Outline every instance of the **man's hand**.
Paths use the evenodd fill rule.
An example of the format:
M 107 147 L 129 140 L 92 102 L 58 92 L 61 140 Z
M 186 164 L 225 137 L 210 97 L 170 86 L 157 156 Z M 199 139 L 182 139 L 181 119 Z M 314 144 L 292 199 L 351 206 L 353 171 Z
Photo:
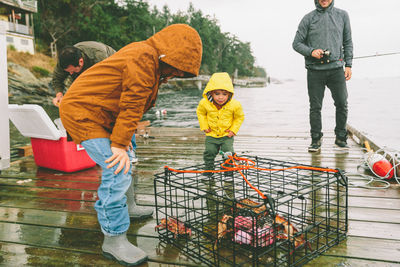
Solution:
M 124 174 L 128 173 L 130 166 L 130 162 L 129 157 L 126 151 L 126 149 L 123 149 L 115 147 L 111 147 L 111 152 L 112 150 L 113 155 L 104 162 L 107 163 L 111 163 L 107 165 L 108 169 L 114 166 L 118 163 L 119 163 L 118 167 L 117 168 L 114 173 L 114 174 L 118 174 L 125 166 Z
M 210 127 L 209 129 L 204 130 L 205 133 L 210 133 L 211 131 Z
M 314 51 L 313 49 L 311 56 L 318 59 L 321 59 L 323 56 L 324 51 L 321 49 L 315 49 Z
M 56 95 L 55 99 L 54 97 L 52 101 L 55 106 L 59 107 L 60 104 L 63 96 L 63 93 L 62 92 L 58 92 Z
M 236 135 L 235 134 L 235 133 L 230 130 L 226 130 L 227 133 L 228 131 L 228 137 L 230 138 Z
M 352 71 L 351 67 L 345 67 L 345 71 L 344 73 L 346 81 L 350 80 L 352 76 Z

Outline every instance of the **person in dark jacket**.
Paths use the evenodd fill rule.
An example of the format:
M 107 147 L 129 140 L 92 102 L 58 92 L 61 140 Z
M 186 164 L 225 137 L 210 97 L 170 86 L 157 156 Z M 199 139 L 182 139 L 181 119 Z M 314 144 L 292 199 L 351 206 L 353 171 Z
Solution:
M 145 41 L 135 42 L 127 45 L 111 56 L 93 66 L 77 78 L 64 96 L 60 106 L 60 114 L 63 125 L 76 144 L 80 144 L 84 147 L 88 154 L 102 169 L 101 183 L 98 189 L 98 195 L 99 199 L 95 204 L 98 220 L 104 235 L 104 241 L 102 246 L 103 254 L 128 266 L 139 264 L 147 259 L 146 253 L 128 241 L 126 233 L 130 225 L 128 206 L 125 194 L 130 187 L 132 180 L 130 158 L 128 151 L 132 135 L 144 113 L 154 106 L 160 84 L 167 82 L 170 78 L 177 77 L 189 78 L 197 76 L 200 68 L 202 55 L 202 43 L 199 35 L 196 30 L 185 24 L 174 24 L 165 28 Z M 147 215 L 149 210 L 142 207 L 135 206 L 134 213 L 141 215 Z
M 307 79 L 310 108 L 309 118 L 311 127 L 311 136 L 312 142 L 308 149 L 309 152 L 316 152 L 320 151 L 323 133 L 322 132 L 321 111 L 325 88 L 328 87 L 332 94 L 336 111 L 335 144 L 342 148 L 347 148 L 347 135 L 346 126 L 348 113 L 347 98 L 348 96 L 346 82 L 352 77 L 352 69 L 353 47 L 349 17 L 347 12 L 334 7 L 334 0 L 314 0 L 316 9 L 304 16 L 299 25 L 293 43 L 293 49 L 305 57 L 305 66 L 307 70 Z
M 116 51 L 111 47 L 102 43 L 93 41 L 86 41 L 77 43 L 73 46 L 66 46 L 60 51 L 57 64 L 53 72 L 51 84 L 57 94 L 53 101 L 54 106 L 59 106 L 64 93 L 65 93 L 65 81 L 69 78 L 73 81 L 83 72 L 95 64 L 105 59 L 115 53 Z

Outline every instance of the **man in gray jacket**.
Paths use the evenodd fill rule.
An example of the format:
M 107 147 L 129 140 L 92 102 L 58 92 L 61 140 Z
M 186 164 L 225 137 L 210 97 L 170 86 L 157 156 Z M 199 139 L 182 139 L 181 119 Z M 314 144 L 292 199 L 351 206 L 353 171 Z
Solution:
M 352 67 L 353 47 L 349 17 L 346 11 L 334 7 L 334 0 L 314 0 L 316 9 L 304 16 L 299 25 L 293 43 L 293 49 L 305 57 L 305 66 L 307 70 L 307 79 L 310 108 L 309 118 L 311 127 L 311 136 L 312 142 L 308 149 L 309 152 L 316 152 L 320 151 L 323 133 L 322 132 L 321 112 L 325 88 L 325 86 L 329 88 L 332 94 L 336 111 L 335 144 L 342 148 L 347 148 L 347 134 L 346 127 L 348 111 L 347 102 L 347 92 L 346 81 L 350 79 L 352 74 L 351 67 Z

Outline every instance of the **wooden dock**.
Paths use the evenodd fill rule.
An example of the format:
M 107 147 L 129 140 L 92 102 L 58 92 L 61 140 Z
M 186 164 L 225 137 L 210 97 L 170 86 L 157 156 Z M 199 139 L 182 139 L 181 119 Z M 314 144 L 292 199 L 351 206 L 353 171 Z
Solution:
M 33 157 L 29 156 L 13 162 L 11 167 L 0 173 L 0 266 L 119 266 L 101 255 L 102 236 L 93 206 L 97 196 L 96 191 L 99 181 L 100 172 L 98 167 L 76 173 L 68 174 L 36 167 Z M 393 183 L 389 189 L 366 189 L 349 186 L 349 229 L 347 239 L 310 262 L 305 266 L 400 266 L 400 186 Z M 244 130 L 235 140 L 235 148 L 236 152 L 311 165 L 343 169 L 349 174 L 357 172 L 358 165 L 362 163 L 363 150 L 354 141 L 349 140 L 350 149 L 345 152 L 334 147 L 334 135 L 325 134 L 321 154 L 309 154 L 306 149 L 310 142 L 307 131 L 269 131 L 263 135 Z M 154 206 L 153 173 L 162 172 L 165 165 L 175 168 L 187 167 L 202 163 L 204 135 L 196 128 L 151 128 L 151 138 L 137 137 L 139 162 L 134 168 L 134 180 L 138 196 L 138 202 L 143 205 Z M 129 240 L 149 253 L 149 261 L 139 266 L 198 266 L 177 250 L 159 243 L 157 234 L 154 230 L 156 223 L 155 218 L 132 222 L 128 235 Z

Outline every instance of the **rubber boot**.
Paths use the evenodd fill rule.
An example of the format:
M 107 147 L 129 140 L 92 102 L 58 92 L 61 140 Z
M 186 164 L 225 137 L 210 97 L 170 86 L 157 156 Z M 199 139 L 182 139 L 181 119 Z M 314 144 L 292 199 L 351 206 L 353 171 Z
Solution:
M 146 261 L 148 257 L 144 251 L 130 243 L 127 238 L 125 233 L 117 236 L 104 236 L 104 241 L 102 247 L 103 254 L 106 258 L 118 261 L 121 264 L 127 266 L 134 266 Z
M 154 210 L 152 207 L 148 207 L 140 206 L 136 205 L 135 199 L 135 195 L 133 187 L 133 181 L 126 192 L 127 199 L 127 203 L 128 207 L 129 217 L 135 219 L 142 219 L 152 217 Z

